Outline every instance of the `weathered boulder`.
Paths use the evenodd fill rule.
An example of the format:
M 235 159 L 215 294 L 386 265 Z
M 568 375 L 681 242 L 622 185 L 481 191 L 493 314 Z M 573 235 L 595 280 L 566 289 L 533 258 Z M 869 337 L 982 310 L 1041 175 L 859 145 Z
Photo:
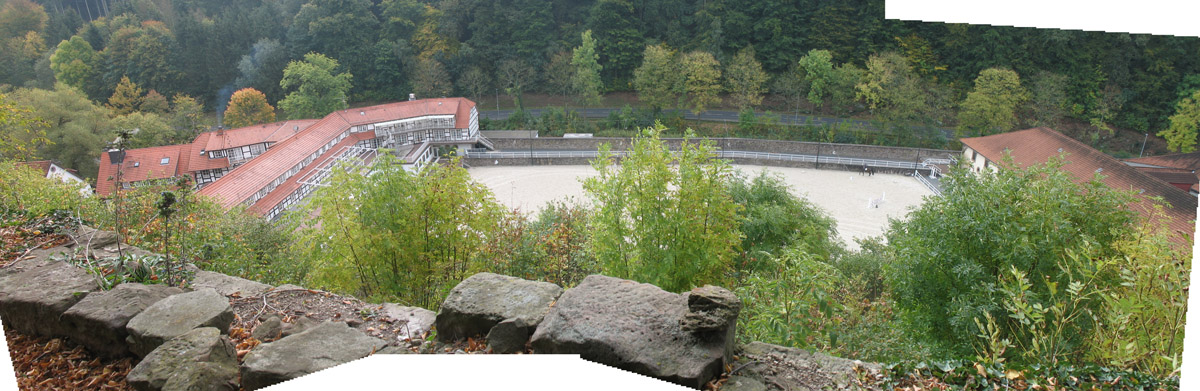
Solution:
M 452 289 L 444 301 L 436 318 L 436 323 L 439 339 L 451 341 L 488 333 L 493 326 L 507 319 L 512 319 L 530 331 L 540 323 L 550 307 L 550 304 L 562 294 L 562 288 L 552 283 L 530 281 L 518 278 L 489 273 L 479 273 L 464 280 Z
M 145 285 L 137 283 L 123 283 L 109 291 L 97 292 L 90 294 L 69 309 L 63 314 L 62 319 L 71 338 L 96 353 L 108 356 L 121 356 L 129 353 L 128 345 L 125 340 L 128 334 L 126 327 L 131 319 L 153 304 L 169 296 L 184 293 L 180 288 L 158 285 Z
M 118 239 L 116 232 L 99 230 L 86 226 L 81 226 L 69 233 L 72 237 L 79 245 L 91 248 L 102 248 L 111 245 L 115 245 Z
M 752 342 L 740 347 L 739 359 L 734 366 L 740 369 L 737 377 L 743 377 L 786 390 L 815 391 L 833 389 L 861 389 L 855 380 L 862 376 L 872 376 L 882 370 L 878 363 L 863 363 L 858 361 L 834 357 L 801 349 L 780 346 L 759 342 Z
M 203 362 L 184 369 L 176 375 L 170 377 L 163 386 L 162 390 L 167 391 L 235 391 L 239 389 L 236 382 L 237 370 L 236 365 L 231 367 L 223 365 L 216 365 L 211 363 Z M 229 374 L 232 367 L 232 376 Z
M 384 340 L 368 336 L 340 322 L 325 322 L 304 332 L 286 337 L 274 342 L 260 345 L 245 355 L 241 371 L 241 383 L 245 390 L 256 390 L 364 357 L 385 346 Z
M 646 375 L 689 387 L 698 388 L 720 373 L 726 360 L 726 352 L 735 341 L 724 334 L 717 336 L 703 336 L 682 330 L 680 321 L 688 310 L 687 299 L 682 295 L 667 292 L 653 285 L 599 275 L 587 276 L 578 286 L 563 293 L 533 335 L 531 343 L 534 353 L 565 354 L 578 354 L 585 359 Z
M 507 319 L 492 327 L 486 337 L 489 347 L 493 353 L 508 354 L 523 352 L 533 330 L 529 327 L 514 319 Z
M 734 293 L 726 289 L 710 285 L 692 289 L 687 296 L 688 310 L 681 322 L 681 326 L 685 331 L 703 333 L 724 333 L 735 327 L 737 318 L 741 308 L 741 303 Z
M 398 343 L 409 343 L 414 341 L 419 342 L 432 328 L 438 315 L 434 312 L 420 307 L 409 307 L 391 303 L 383 303 L 380 314 L 396 327 L 400 328 L 400 332 L 397 337 Z
M 731 377 L 720 387 L 719 391 L 766 391 L 767 389 L 763 383 L 757 379 L 745 376 L 736 375 Z
M 5 268 L 4 273 L 0 278 L 0 318 L 3 322 L 19 332 L 31 335 L 60 336 L 67 335 L 68 330 L 61 321 L 62 314 L 90 293 L 100 289 L 94 277 L 84 270 L 61 261 L 51 260 L 47 258 L 39 258 L 22 261 Z
M 171 296 L 153 304 L 129 321 L 127 327 L 130 350 L 138 356 L 144 356 L 166 341 L 200 327 L 215 327 L 223 333 L 228 333 L 229 327 L 234 318 L 234 314 L 227 298 L 211 289 L 204 289 Z
M 203 327 L 194 329 L 168 341 L 151 352 L 129 372 L 126 379 L 130 386 L 139 391 L 156 390 L 236 390 L 234 382 L 238 374 L 238 366 L 235 348 L 227 337 L 221 335 L 221 331 L 212 327 Z
M 261 341 L 266 342 L 277 339 L 281 337 L 283 328 L 281 320 L 278 316 L 271 316 L 253 329 L 251 337 Z
M 243 297 L 250 296 L 256 296 L 271 289 L 272 286 L 258 282 L 214 272 L 204 271 L 197 271 L 191 283 L 192 287 L 197 290 L 201 289 L 210 288 L 225 296 L 232 296 L 236 294 Z
M 278 291 L 299 290 L 306 290 L 308 289 L 297 285 L 289 284 L 285 284 L 276 287 L 270 290 L 274 291 Z
M 416 354 L 408 349 L 399 346 L 389 345 L 377 351 L 375 354 Z
M 292 322 L 286 322 L 282 323 L 281 339 L 292 335 L 301 333 L 321 323 L 321 321 L 305 316 L 294 319 Z

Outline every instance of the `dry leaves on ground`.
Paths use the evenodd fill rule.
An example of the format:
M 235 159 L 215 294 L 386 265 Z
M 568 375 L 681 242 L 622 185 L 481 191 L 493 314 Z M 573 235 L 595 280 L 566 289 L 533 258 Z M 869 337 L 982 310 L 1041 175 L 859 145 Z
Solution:
M 4 332 L 7 339 L 19 388 L 23 390 L 131 390 L 124 378 L 135 364 L 131 358 L 125 358 L 114 360 L 105 360 L 95 357 L 81 346 L 70 343 L 60 338 L 36 337 L 19 334 L 12 330 L 6 328 Z

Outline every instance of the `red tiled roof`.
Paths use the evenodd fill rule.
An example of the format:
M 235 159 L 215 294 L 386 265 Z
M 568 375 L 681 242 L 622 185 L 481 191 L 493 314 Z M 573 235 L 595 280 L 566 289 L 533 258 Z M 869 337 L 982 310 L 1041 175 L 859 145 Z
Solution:
M 43 160 L 41 161 L 37 161 L 17 162 L 16 165 L 24 166 L 40 171 L 43 175 L 47 175 L 51 166 L 52 162 L 49 160 Z
M 1097 171 L 1103 176 L 1103 183 L 1117 190 L 1141 192 L 1141 197 L 1160 197 L 1172 206 L 1165 211 L 1172 220 L 1167 223 L 1174 232 L 1186 234 L 1188 238 L 1193 236 L 1198 198 L 1167 183 L 1148 175 L 1078 141 L 1047 128 L 1035 128 L 996 135 L 961 139 L 963 144 L 981 154 L 991 162 L 1004 165 L 1004 152 L 1008 150 L 1018 168 L 1044 163 L 1061 152 L 1067 154 L 1066 161 L 1062 168 L 1082 182 L 1090 180 Z M 1152 204 L 1144 198 L 1134 210 L 1148 214 L 1147 208 Z
M 470 109 L 474 107 L 474 103 L 464 98 L 442 98 L 400 102 L 361 108 L 348 109 L 336 111 L 329 115 L 340 115 L 344 120 L 352 125 L 357 125 L 382 122 L 399 119 L 433 115 L 456 115 L 456 126 L 464 128 L 468 125 Z
M 268 142 L 276 143 L 286 139 L 314 124 L 318 120 L 293 120 L 272 123 L 255 125 L 233 129 L 211 132 L 213 134 L 204 146 L 204 150 L 213 151 Z
M 278 143 L 262 154 L 228 173 L 203 189 L 198 193 L 214 197 L 224 208 L 231 208 L 243 202 L 268 185 L 281 175 L 304 160 L 313 153 L 355 125 L 383 122 L 399 119 L 433 115 L 455 115 L 455 126 L 461 128 L 469 126 L 471 108 L 475 103 L 463 98 L 444 98 L 399 102 L 368 107 L 335 111 L 314 123 L 293 136 Z M 282 184 L 265 197 L 256 202 L 252 209 L 259 213 L 266 213 L 295 189 L 297 180 L 330 152 L 337 151 L 335 146 Z M 365 137 L 357 135 L 346 139 Z M 373 132 L 367 134 L 373 136 Z
M 1124 159 L 1125 162 L 1137 163 L 1141 164 L 1181 169 L 1194 170 L 1200 169 L 1200 152 L 1186 153 L 1174 154 L 1128 159 Z
M 122 182 L 136 182 L 146 180 L 168 178 L 179 174 L 180 153 L 187 150 L 190 144 L 173 145 L 125 150 L 126 155 L 121 166 Z M 118 166 L 109 162 L 109 153 L 101 153 L 101 158 L 97 181 L 97 193 L 103 196 L 111 194 Z M 169 158 L 167 164 L 161 164 L 162 158 Z
M 369 139 L 374 137 L 373 132 L 353 133 L 338 143 L 316 159 L 310 164 L 291 177 L 263 198 L 250 207 L 249 210 L 264 216 L 273 208 L 285 199 L 300 187 L 299 180 L 305 177 L 311 172 L 331 163 L 328 159 L 335 154 L 339 153 L 343 147 L 353 145 L 359 141 Z

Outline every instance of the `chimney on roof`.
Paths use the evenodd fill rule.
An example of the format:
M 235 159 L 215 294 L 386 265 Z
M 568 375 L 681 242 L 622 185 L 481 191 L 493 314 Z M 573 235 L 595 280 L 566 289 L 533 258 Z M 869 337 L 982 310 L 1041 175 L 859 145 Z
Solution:
M 411 101 L 417 100 L 416 99 L 415 93 L 410 93 L 409 96 L 408 100 Z
M 223 125 L 218 125 L 217 128 L 217 135 L 223 135 L 224 128 Z

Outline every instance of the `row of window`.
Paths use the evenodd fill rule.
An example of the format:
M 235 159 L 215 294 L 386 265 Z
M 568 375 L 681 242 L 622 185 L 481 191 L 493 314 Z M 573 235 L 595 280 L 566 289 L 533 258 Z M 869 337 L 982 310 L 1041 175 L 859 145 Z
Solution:
M 261 189 L 243 203 L 248 206 L 252 205 L 264 197 L 292 176 L 296 174 L 306 166 L 310 164 L 317 158 L 332 148 L 338 143 L 350 135 L 350 131 L 343 132 L 299 163 L 294 166 L 286 172 L 282 174 L 269 184 Z

